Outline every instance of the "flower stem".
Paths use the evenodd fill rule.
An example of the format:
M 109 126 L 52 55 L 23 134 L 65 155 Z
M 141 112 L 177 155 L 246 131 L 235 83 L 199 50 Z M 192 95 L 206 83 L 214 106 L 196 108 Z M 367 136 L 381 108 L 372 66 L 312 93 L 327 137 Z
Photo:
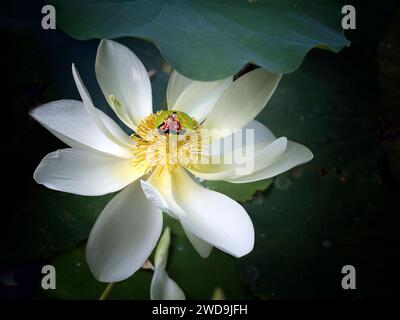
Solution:
M 114 286 L 114 283 L 108 283 L 107 287 L 106 288 L 100 297 L 99 300 L 106 300 L 112 290 Z

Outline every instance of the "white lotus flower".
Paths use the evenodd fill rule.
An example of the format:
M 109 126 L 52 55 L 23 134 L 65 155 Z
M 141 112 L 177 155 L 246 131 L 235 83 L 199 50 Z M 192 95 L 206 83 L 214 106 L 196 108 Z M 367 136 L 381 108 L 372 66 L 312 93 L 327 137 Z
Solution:
M 193 117 L 193 127 L 216 129 L 236 128 L 254 128 L 256 140 L 253 171 L 245 176 L 237 175 L 234 164 L 214 164 L 193 165 L 191 155 L 186 152 L 180 153 L 178 157 L 163 164 L 158 157 L 166 145 L 161 134 L 150 141 L 127 135 L 111 118 L 95 107 L 77 71 L 73 65 L 73 76 L 83 102 L 71 100 L 62 100 L 48 103 L 33 110 L 31 115 L 45 127 L 70 147 L 50 153 L 41 161 L 34 174 L 35 181 L 49 188 L 80 195 L 95 196 L 122 190 L 107 205 L 99 216 L 89 236 L 86 252 L 89 267 L 98 280 L 106 282 L 118 282 L 130 276 L 139 269 L 154 249 L 162 229 L 162 210 L 180 221 L 190 241 L 201 256 L 208 257 L 213 246 L 236 257 L 240 257 L 250 252 L 254 244 L 254 230 L 251 220 L 243 207 L 225 195 L 202 187 L 192 179 L 192 175 L 209 180 L 222 180 L 238 183 L 253 181 L 273 177 L 312 158 L 312 153 L 305 147 L 283 137 L 278 139 L 263 125 L 253 119 L 264 107 L 274 91 L 281 76 L 262 69 L 256 69 L 233 81 L 232 77 L 217 81 L 207 82 L 193 81 L 173 71 L 168 84 L 167 95 L 168 108 Z M 138 58 L 126 47 L 113 41 L 102 40 L 98 49 L 95 68 L 98 81 L 107 101 L 120 119 L 141 137 L 149 133 L 149 127 L 153 127 L 158 114 L 153 114 L 151 86 L 147 72 Z M 142 157 L 143 153 L 152 149 L 154 161 Z

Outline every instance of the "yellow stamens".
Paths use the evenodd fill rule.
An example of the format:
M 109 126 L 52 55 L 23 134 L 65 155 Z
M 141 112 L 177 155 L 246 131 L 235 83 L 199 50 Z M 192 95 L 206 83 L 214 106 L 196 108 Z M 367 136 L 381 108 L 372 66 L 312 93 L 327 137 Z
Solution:
M 205 150 L 204 145 L 207 139 L 204 137 L 204 133 L 201 127 L 196 120 L 181 112 L 175 112 L 181 126 L 178 131 L 172 130 L 163 130 L 163 125 L 168 118 L 172 116 L 173 111 L 160 111 L 155 114 L 151 114 L 141 121 L 136 131 L 131 137 L 136 143 L 132 150 L 135 158 L 131 164 L 149 173 L 158 166 L 165 167 L 171 172 L 182 166 L 188 167 L 200 163 L 202 157 L 208 157 L 202 150 Z

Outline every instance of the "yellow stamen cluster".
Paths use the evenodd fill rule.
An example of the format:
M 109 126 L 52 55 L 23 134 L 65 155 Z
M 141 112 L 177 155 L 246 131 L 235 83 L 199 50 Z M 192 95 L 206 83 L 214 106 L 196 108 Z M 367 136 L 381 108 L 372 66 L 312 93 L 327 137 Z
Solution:
M 195 119 L 191 118 L 191 128 L 183 128 L 185 133 L 179 134 L 165 134 L 157 128 L 156 120 L 160 117 L 161 110 L 155 114 L 150 115 L 140 122 L 135 133 L 130 136 L 136 143 L 132 150 L 135 158 L 131 164 L 144 172 L 149 172 L 161 165 L 166 167 L 171 172 L 181 166 L 190 167 L 203 161 L 209 156 L 204 151 L 208 149 L 204 147 L 208 139 L 198 123 Z M 188 116 L 180 112 L 181 116 Z

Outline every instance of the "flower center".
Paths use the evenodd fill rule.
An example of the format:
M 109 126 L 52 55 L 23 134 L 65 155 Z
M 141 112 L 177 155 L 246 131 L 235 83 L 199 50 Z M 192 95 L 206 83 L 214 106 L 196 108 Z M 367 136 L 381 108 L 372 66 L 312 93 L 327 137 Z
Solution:
M 159 165 L 166 166 L 170 172 L 181 166 L 189 167 L 202 162 L 208 155 L 202 150 L 208 150 L 203 146 L 207 141 L 199 124 L 195 119 L 182 112 L 170 110 L 164 110 L 148 116 L 140 122 L 135 133 L 130 136 L 135 140 L 136 144 L 133 148 L 134 159 L 132 165 L 146 172 L 150 172 Z

